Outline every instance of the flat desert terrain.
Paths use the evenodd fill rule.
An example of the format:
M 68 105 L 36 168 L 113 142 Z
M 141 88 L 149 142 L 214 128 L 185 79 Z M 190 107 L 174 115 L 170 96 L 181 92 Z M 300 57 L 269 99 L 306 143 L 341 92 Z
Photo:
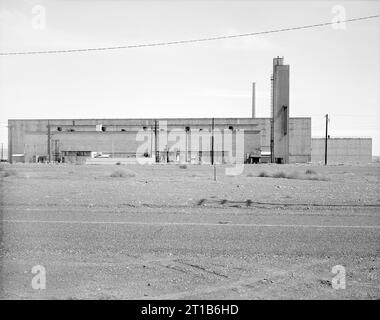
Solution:
M 189 165 L 183 168 L 177 165 L 111 165 L 3 164 L 1 168 L 0 275 L 0 299 L 350 299 L 380 299 L 380 163 L 363 166 L 277 165 L 266 164 L 246 165 L 242 174 L 237 176 L 228 176 L 224 173 L 227 166 L 217 166 L 217 182 L 213 177 L 213 167 L 209 165 Z M 32 282 L 36 274 L 32 273 L 32 267 L 42 265 L 46 273 L 46 289 L 33 290 Z M 345 267 L 345 289 L 333 289 L 335 275 L 332 270 L 336 264 Z

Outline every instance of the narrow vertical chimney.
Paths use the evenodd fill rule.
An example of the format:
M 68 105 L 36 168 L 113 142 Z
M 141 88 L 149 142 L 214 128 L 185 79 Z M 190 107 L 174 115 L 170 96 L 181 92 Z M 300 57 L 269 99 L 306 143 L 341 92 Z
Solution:
M 252 118 L 255 118 L 256 117 L 255 108 L 255 82 L 253 82 L 252 85 Z

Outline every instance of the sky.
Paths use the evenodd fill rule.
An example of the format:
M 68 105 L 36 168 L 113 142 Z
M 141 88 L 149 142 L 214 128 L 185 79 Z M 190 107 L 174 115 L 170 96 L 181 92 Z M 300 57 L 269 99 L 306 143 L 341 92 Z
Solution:
M 312 136 L 323 136 L 325 128 L 324 114 L 330 114 L 329 133 L 331 137 L 352 136 L 373 137 L 373 155 L 380 155 L 380 18 L 330 26 L 256 36 L 180 45 L 78 53 L 0 56 L 0 143 L 7 144 L 7 119 L 88 118 L 214 117 L 251 117 L 251 83 L 256 82 L 256 117 L 270 117 L 270 79 L 273 57 L 283 56 L 286 64 L 290 64 L 290 117 L 312 117 Z M 64 1 L 0 0 L 0 52 L 37 51 L 132 45 L 247 33 L 299 26 L 380 14 L 380 1 L 197 1 L 68 0 Z

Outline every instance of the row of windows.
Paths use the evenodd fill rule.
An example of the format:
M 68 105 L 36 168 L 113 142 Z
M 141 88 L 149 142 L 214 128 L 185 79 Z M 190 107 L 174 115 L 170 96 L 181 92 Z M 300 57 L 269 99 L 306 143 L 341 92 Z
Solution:
M 72 128 L 67 128 L 66 131 L 70 132 L 74 132 L 75 130 Z M 57 127 L 57 131 L 61 132 L 62 131 L 62 127 Z
M 107 130 L 105 126 L 101 126 L 100 129 L 101 130 L 97 130 L 95 131 L 100 131 L 105 132 Z M 66 131 L 70 132 L 74 132 L 76 130 L 72 128 L 67 128 Z M 185 127 L 185 131 L 188 132 L 190 131 L 190 127 L 186 126 L 188 127 Z M 57 127 L 57 131 L 62 132 L 62 127 Z M 234 127 L 233 126 L 229 126 L 229 130 L 233 131 L 234 129 Z M 147 129 L 147 127 L 144 126 L 143 129 L 145 132 Z M 123 132 L 127 131 L 124 129 L 119 130 L 122 132 Z M 201 129 L 200 127 L 199 131 L 203 131 L 202 127 Z M 98 127 L 96 128 L 98 129 Z M 162 128 L 161 130 L 163 130 Z

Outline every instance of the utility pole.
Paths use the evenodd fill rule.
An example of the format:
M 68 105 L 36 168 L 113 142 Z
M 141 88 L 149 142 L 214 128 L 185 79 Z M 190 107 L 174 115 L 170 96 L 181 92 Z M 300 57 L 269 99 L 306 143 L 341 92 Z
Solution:
M 328 135 L 328 120 L 329 122 L 328 114 L 325 115 L 326 119 L 326 125 L 325 140 L 325 165 L 327 165 L 327 151 L 328 147 L 327 149 Z
M 158 135 L 157 120 L 154 120 L 155 125 L 154 126 L 155 143 L 155 162 L 158 163 L 159 161 L 159 151 L 157 150 L 158 144 Z
M 211 164 L 213 165 L 214 177 L 214 181 L 216 181 L 216 166 L 215 162 L 214 147 L 214 135 L 215 121 L 213 117 L 212 119 L 212 132 L 211 149 L 212 149 L 211 154 Z
M 188 160 L 188 127 L 186 127 L 185 130 L 185 161 L 187 164 Z
M 255 107 L 256 109 L 255 104 L 255 82 L 253 82 L 252 85 L 252 118 L 255 118 L 256 116 Z
M 215 164 L 214 163 L 214 118 L 212 118 L 212 130 L 211 145 L 211 165 Z
M 52 162 L 51 161 L 51 130 L 49 121 L 48 120 L 47 131 L 48 131 L 47 136 L 47 147 L 48 159 L 48 163 Z

